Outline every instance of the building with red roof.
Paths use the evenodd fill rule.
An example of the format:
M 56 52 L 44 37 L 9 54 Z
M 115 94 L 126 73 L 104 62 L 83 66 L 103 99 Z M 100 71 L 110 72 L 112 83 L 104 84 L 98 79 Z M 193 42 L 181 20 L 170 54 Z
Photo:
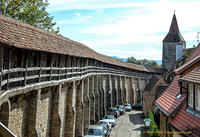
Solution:
M 161 137 L 177 137 L 181 136 L 194 137 L 200 137 L 200 43 L 187 62 L 183 65 L 175 70 L 174 71 L 176 75 L 173 80 L 169 86 L 164 92 L 155 102 L 156 107 L 160 110 L 160 125 Z

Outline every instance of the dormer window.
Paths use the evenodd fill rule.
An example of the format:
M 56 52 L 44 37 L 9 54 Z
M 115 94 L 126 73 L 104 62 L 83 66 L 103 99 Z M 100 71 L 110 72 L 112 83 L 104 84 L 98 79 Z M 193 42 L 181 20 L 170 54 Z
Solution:
M 193 101 L 194 103 L 193 98 L 194 86 L 192 84 L 188 84 L 188 106 L 192 107 L 193 109 Z

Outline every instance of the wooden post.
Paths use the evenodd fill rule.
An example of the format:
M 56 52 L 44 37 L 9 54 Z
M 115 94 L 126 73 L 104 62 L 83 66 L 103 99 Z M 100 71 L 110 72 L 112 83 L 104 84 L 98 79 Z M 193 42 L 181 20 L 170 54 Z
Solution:
M 25 62 L 25 66 L 24 79 L 24 86 L 26 86 L 27 70 L 28 66 L 29 52 L 27 51 L 25 51 L 26 58 Z
M 66 54 L 65 61 L 66 73 L 66 80 L 68 77 L 67 78 L 68 69 L 67 71 L 68 65 L 68 56 Z
M 8 70 L 10 70 L 11 66 L 12 59 L 11 61 L 12 57 L 12 49 L 9 49 L 9 53 L 8 64 Z M 7 91 L 9 88 L 9 79 L 10 73 L 8 73 L 7 76 Z
M 88 74 L 88 69 L 89 71 L 88 67 L 89 63 L 89 59 L 87 57 L 86 61 L 86 65 L 87 69 L 85 70 L 87 70 L 86 74 Z
M 42 64 L 42 60 L 43 52 L 40 52 L 39 64 L 40 70 L 39 71 L 39 75 L 38 82 L 41 82 L 41 72 Z
M 63 56 L 59 55 L 58 59 L 59 61 L 59 65 L 58 63 L 59 70 L 58 75 L 59 73 L 58 78 L 59 81 L 60 79 L 61 67 L 61 63 L 62 59 L 61 61 L 62 57 Z
M 51 69 L 50 70 L 50 76 L 49 81 L 51 81 L 52 73 L 52 68 L 53 58 L 53 54 L 50 54 L 50 60 L 51 58 L 50 65 Z
M 3 63 L 4 49 L 4 47 L 0 45 L 0 92 L 2 87 L 1 86 L 2 81 L 2 77 Z

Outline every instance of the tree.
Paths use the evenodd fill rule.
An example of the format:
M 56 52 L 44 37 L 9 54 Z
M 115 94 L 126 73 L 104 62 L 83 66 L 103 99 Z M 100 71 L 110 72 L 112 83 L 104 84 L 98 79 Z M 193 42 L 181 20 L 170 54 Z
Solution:
M 194 47 L 189 50 L 185 50 L 187 51 L 182 55 L 184 56 L 186 61 L 187 61 L 192 54 L 196 48 L 196 46 L 194 45 L 192 46 Z
M 146 67 L 159 68 L 161 67 L 154 61 L 150 61 L 146 59 L 140 60 L 138 60 L 133 57 L 129 57 L 127 60 L 127 62 L 139 65 L 142 65 Z
M 59 32 L 59 28 L 58 26 L 55 30 L 54 27 L 56 24 L 56 22 L 53 22 L 53 17 L 51 16 L 49 16 L 49 14 L 46 10 L 46 9 L 49 4 L 47 0 L 43 1 L 45 0 L 0 0 L 0 14 L 22 21 L 34 26 L 41 28 L 45 30 L 50 31 L 56 34 L 60 33 Z

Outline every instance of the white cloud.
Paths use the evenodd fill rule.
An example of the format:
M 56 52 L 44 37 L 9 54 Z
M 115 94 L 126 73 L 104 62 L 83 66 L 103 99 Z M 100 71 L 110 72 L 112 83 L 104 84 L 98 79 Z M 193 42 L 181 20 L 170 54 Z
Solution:
M 102 40 L 92 43 L 96 46 L 104 44 L 111 45 L 109 44 L 115 45 L 119 45 L 127 43 L 139 43 L 137 42 L 150 43 L 161 42 L 168 31 L 170 26 L 174 9 L 176 9 L 176 13 L 180 31 L 182 32 L 187 31 L 198 31 L 196 30 L 191 30 L 195 27 L 200 27 L 200 17 L 191 15 L 195 14 L 200 12 L 198 5 L 200 5 L 200 2 L 185 2 L 163 1 L 159 2 L 149 2 L 149 4 L 144 3 L 143 7 L 133 11 L 128 15 L 126 15 L 126 19 L 110 24 L 105 24 L 97 26 L 91 27 L 81 30 L 80 29 L 80 33 L 91 34 L 95 34 L 107 36 L 114 36 L 108 40 Z M 182 34 L 186 41 L 190 41 L 192 37 L 191 32 L 189 33 L 186 32 Z
M 77 13 L 74 15 L 81 16 L 81 14 L 79 13 Z
M 80 28 L 77 37 L 81 32 L 81 35 L 88 34 L 94 34 L 95 40 L 91 38 L 85 39 L 79 41 L 100 52 L 108 55 L 127 56 L 135 55 L 139 58 L 146 57 L 146 58 L 161 59 L 162 51 L 154 48 L 150 49 L 146 51 L 135 51 L 133 47 L 129 49 L 131 51 L 124 51 L 126 48 L 111 52 L 112 51 L 106 51 L 105 49 L 109 50 L 109 47 L 115 47 L 123 45 L 129 45 L 137 43 L 142 43 L 148 45 L 154 43 L 158 45 L 162 46 L 162 41 L 167 33 L 169 29 L 173 14 L 174 10 L 176 10 L 176 14 L 180 31 L 186 41 L 193 41 L 197 39 L 195 37 L 198 30 L 200 30 L 200 16 L 197 15 L 200 11 L 199 4 L 200 6 L 200 1 L 176 1 L 162 0 L 158 1 L 138 2 L 132 2 L 132 0 L 93 0 L 59 0 L 55 1 L 53 0 L 49 0 L 50 4 L 50 8 L 47 9 L 50 11 L 57 11 L 74 9 L 78 10 L 83 9 L 103 10 L 107 8 L 129 8 L 129 14 L 118 15 L 118 17 L 123 15 L 123 19 L 112 22 L 106 21 L 110 19 L 116 17 L 105 18 L 105 23 L 100 24 L 102 25 L 94 25 Z M 93 18 L 89 15 L 84 18 Z M 80 13 L 76 13 L 77 16 L 80 16 Z M 76 20 L 73 22 L 77 22 L 81 20 Z M 104 50 L 101 48 L 105 48 Z

